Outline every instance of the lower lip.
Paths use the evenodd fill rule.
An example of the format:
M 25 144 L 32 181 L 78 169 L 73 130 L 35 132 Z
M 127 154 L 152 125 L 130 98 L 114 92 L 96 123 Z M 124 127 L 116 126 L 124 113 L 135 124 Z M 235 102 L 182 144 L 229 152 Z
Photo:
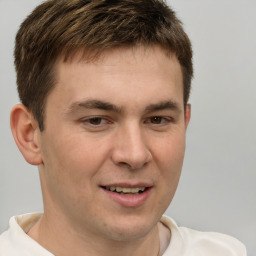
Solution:
M 126 207 L 130 207 L 130 208 L 134 207 L 138 207 L 144 204 L 147 200 L 151 192 L 152 188 L 149 188 L 140 194 L 134 195 L 129 194 L 125 195 L 110 191 L 103 188 L 102 189 L 103 191 L 107 193 L 110 198 L 120 205 Z

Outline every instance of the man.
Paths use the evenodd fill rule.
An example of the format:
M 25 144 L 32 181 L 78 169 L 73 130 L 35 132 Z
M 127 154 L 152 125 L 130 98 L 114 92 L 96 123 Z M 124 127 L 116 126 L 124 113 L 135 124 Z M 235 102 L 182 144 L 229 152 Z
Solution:
M 163 1 L 151 0 L 125 0 L 121 1 L 109 0 L 49 0 L 37 7 L 21 26 L 16 38 L 15 56 L 18 90 L 22 104 L 15 105 L 11 114 L 11 126 L 14 138 L 21 152 L 28 163 L 38 165 L 44 203 L 44 214 L 30 214 L 14 217 L 10 220 L 10 229 L 0 236 L 0 255 L 78 255 L 134 255 L 171 256 L 180 255 L 247 255 L 244 246 L 237 240 L 225 235 L 214 233 L 203 233 L 185 228 L 178 227 L 172 219 L 162 215 L 170 204 L 177 187 L 181 171 L 185 148 L 185 133 L 189 122 L 191 109 L 188 103 L 192 74 L 192 52 L 190 42 L 174 12 Z

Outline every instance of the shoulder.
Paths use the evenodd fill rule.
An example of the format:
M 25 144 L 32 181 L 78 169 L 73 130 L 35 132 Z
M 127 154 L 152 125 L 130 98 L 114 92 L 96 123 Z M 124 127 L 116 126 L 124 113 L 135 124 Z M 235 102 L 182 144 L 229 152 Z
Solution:
M 240 241 L 233 237 L 221 233 L 211 232 L 202 232 L 184 227 L 180 227 L 179 229 L 184 241 L 184 244 L 189 244 L 190 246 L 189 250 L 200 251 L 201 254 L 204 255 L 207 253 L 207 255 L 230 256 L 246 256 L 246 250 L 244 245 Z
M 0 256 L 30 256 L 34 255 L 39 256 L 54 256 L 42 247 L 35 241 L 26 234 L 26 232 L 37 220 L 42 214 L 35 214 L 28 214 L 12 217 L 9 222 L 9 229 L 0 235 Z
M 205 255 L 210 256 L 245 256 L 247 255 L 245 246 L 241 242 L 235 238 L 221 233 L 213 232 L 203 232 L 184 227 L 178 227 L 174 220 L 168 217 L 164 216 L 163 223 L 168 226 L 171 231 L 172 235 L 171 241 L 168 250 L 178 250 L 180 255 L 186 255 L 193 256 L 191 255 L 201 256 Z M 168 254 L 164 254 L 164 256 L 168 256 Z
M 8 231 L 6 231 L 0 235 L 0 256 L 16 255 L 13 250 L 13 247 L 10 242 L 10 232 Z

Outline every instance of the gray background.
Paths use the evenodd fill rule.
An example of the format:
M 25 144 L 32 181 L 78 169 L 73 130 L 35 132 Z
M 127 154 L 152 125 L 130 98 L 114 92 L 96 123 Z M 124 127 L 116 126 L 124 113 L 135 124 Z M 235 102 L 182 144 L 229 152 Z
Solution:
M 181 225 L 205 231 L 216 231 L 226 233 L 236 237 L 246 244 L 250 256 L 256 251 L 256 124 L 256 7 L 256 0 L 170 0 L 169 2 L 183 22 L 185 29 L 193 42 L 195 74 L 191 99 L 192 107 L 192 117 L 187 136 L 187 148 L 183 171 L 179 187 L 172 204 L 166 212 Z M 29 165 L 24 161 L 15 144 L 9 128 L 9 115 L 11 108 L 18 100 L 15 84 L 15 74 L 12 55 L 14 44 L 14 37 L 19 25 L 29 12 L 41 1 L 35 0 L 0 0 L 0 121 L 0 233 L 8 227 L 8 220 L 10 216 L 43 209 L 37 168 Z

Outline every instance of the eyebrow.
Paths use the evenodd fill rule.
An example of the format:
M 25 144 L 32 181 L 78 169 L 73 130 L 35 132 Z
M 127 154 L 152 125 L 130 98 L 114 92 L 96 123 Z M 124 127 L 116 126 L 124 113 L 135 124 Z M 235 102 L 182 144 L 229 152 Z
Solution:
M 123 113 L 123 108 L 115 105 L 111 103 L 105 101 L 94 99 L 90 99 L 86 100 L 72 103 L 68 110 L 68 113 L 71 113 L 77 111 L 81 109 L 98 109 L 108 111 L 112 111 L 118 113 Z M 177 112 L 181 112 L 181 108 L 178 103 L 172 100 L 166 100 L 168 101 L 163 101 L 155 104 L 151 104 L 147 106 L 144 110 L 144 112 L 148 113 L 168 109 L 173 110 Z
M 179 112 L 181 112 L 181 108 L 178 103 L 172 100 L 166 100 L 168 101 L 163 101 L 159 103 L 153 104 L 151 104 L 145 108 L 145 112 L 150 112 L 159 111 L 167 109 L 173 110 Z
M 122 108 L 105 101 L 93 99 L 88 99 L 90 100 L 87 100 L 79 102 L 75 102 L 71 104 L 68 111 L 69 113 L 74 112 L 77 110 L 85 108 L 86 109 L 99 109 L 107 111 L 111 111 L 115 112 L 120 113 L 122 112 Z

